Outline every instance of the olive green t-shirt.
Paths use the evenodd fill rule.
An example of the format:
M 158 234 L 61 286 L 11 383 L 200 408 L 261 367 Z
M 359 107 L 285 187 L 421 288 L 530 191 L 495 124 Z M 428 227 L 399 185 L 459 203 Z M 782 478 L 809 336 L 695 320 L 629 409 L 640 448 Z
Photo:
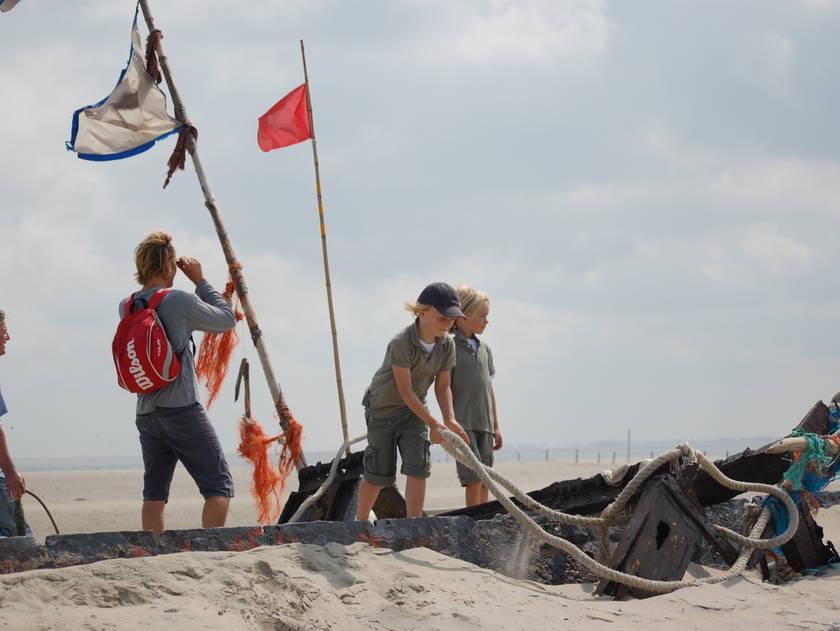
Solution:
M 392 370 L 393 366 L 408 368 L 411 373 L 412 389 L 425 406 L 427 392 L 439 372 L 451 370 L 455 364 L 455 347 L 452 338 L 445 334 L 436 338 L 431 352 L 427 351 L 421 343 L 419 335 L 417 320 L 392 338 L 388 345 L 382 365 L 376 372 L 361 402 L 369 409 L 372 418 L 384 418 L 396 415 L 408 409 L 397 389 Z
M 494 432 L 494 420 L 492 414 L 492 383 L 491 378 L 495 373 L 492 353 L 488 345 L 480 341 L 476 335 L 473 339 L 479 344 L 475 351 L 467 339 L 456 330 L 454 338 L 456 353 L 456 366 L 451 370 L 452 376 L 451 385 L 455 417 L 465 430 Z

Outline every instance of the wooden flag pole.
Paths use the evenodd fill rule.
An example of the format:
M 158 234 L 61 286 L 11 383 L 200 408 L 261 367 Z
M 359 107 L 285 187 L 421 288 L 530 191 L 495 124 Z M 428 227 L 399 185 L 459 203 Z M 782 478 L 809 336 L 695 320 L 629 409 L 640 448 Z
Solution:
M 284 432 L 288 430 L 290 414 L 281 389 L 275 378 L 262 333 L 257 322 L 256 314 L 250 301 L 248 291 L 239 262 L 224 226 L 217 203 L 213 195 L 196 146 L 194 136 L 190 135 L 187 144 L 204 197 L 206 206 L 212 218 L 239 299 L 248 324 L 252 340 L 258 354 L 278 416 L 280 425 Z M 187 124 L 188 119 L 168 63 L 168 59 L 163 50 L 161 38 L 157 38 L 156 49 L 161 69 L 173 100 L 176 119 Z M 148 0 L 139 0 L 145 20 L 150 32 L 156 30 L 153 17 L 149 8 Z M 302 453 L 295 465 L 299 469 L 307 465 Z
M 329 315 L 330 321 L 334 362 L 343 437 L 345 442 L 349 441 L 348 427 L 344 394 L 341 374 L 337 334 L 332 293 L 332 289 L 327 248 L 325 222 L 320 177 L 319 164 L 308 76 L 303 39 L 300 42 L 306 90 L 308 119 L 310 128 L 315 173 L 317 201 L 319 216 L 323 260 Z M 350 454 L 349 444 L 346 449 L 346 456 Z

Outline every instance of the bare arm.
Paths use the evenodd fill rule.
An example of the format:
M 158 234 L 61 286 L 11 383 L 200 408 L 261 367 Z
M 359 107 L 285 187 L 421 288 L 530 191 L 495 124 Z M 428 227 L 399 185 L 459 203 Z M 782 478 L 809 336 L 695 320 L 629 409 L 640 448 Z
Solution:
M 394 375 L 395 383 L 401 398 L 408 408 L 424 422 L 429 426 L 431 434 L 431 442 L 436 444 L 441 442 L 439 433 L 445 426 L 457 432 L 450 424 L 454 424 L 462 434 L 463 431 L 454 419 L 454 414 L 452 410 L 451 395 L 447 378 L 446 389 L 449 393 L 449 422 L 442 423 L 432 416 L 414 392 L 411 385 L 411 374 L 409 368 L 393 365 L 392 370 Z M 436 379 L 435 389 L 437 395 L 438 389 L 438 383 Z M 441 402 L 441 407 L 446 415 L 446 409 Z M 467 438 L 464 434 L 461 438 Z
M 451 372 L 447 370 L 438 373 L 435 380 L 434 388 L 436 397 L 444 418 L 444 423 L 450 422 L 455 420 L 455 416 L 451 388 Z
M 502 448 L 504 442 L 500 430 L 495 393 L 491 382 L 490 387 L 492 410 L 494 429 L 494 450 L 498 450 Z
M 25 481 L 17 472 L 9 452 L 4 431 L 0 426 L 0 466 L 6 478 L 6 484 L 7 494 L 10 498 L 19 499 L 23 494 L 25 490 Z
M 469 439 L 462 427 L 455 419 L 451 387 L 451 374 L 449 370 L 444 370 L 437 373 L 435 381 L 435 392 L 438 403 L 444 417 L 444 425 L 449 429 L 457 434 L 468 444 L 470 443 Z

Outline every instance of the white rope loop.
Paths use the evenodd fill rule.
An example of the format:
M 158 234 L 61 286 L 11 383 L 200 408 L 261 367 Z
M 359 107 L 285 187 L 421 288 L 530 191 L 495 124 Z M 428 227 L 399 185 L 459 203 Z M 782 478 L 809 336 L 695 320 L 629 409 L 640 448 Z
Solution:
M 727 477 L 707 458 L 684 443 L 646 464 L 634 477 L 611 504 L 596 518 L 571 515 L 545 507 L 523 493 L 496 471 L 482 464 L 462 439 L 449 430 L 441 430 L 442 447 L 462 464 L 471 468 L 495 497 L 522 526 L 537 539 L 562 550 L 600 577 L 647 591 L 662 593 L 698 584 L 722 582 L 742 573 L 753 550 L 773 548 L 790 540 L 798 528 L 799 515 L 795 504 L 784 490 L 771 485 L 735 481 Z M 646 579 L 615 570 L 593 559 L 569 541 L 547 532 L 507 497 L 496 481 L 515 496 L 522 503 L 548 519 L 566 524 L 597 526 L 601 532 L 602 545 L 607 526 L 615 522 L 617 516 L 645 480 L 665 463 L 675 462 L 680 458 L 696 461 L 719 483 L 734 490 L 768 493 L 782 501 L 789 513 L 789 524 L 784 533 L 770 539 L 760 539 L 761 535 L 769 520 L 770 512 L 765 508 L 747 538 L 727 528 L 715 526 L 723 535 L 740 543 L 742 550 L 737 560 L 729 570 L 718 576 L 686 581 L 659 581 Z
M 562 550 L 599 577 L 653 593 L 664 593 L 691 586 L 723 582 L 743 573 L 753 550 L 777 547 L 790 540 L 798 529 L 799 513 L 795 503 L 785 491 L 776 486 L 758 483 L 743 482 L 730 479 L 709 459 L 686 444 L 681 444 L 645 464 L 598 518 L 569 514 L 546 507 L 529 496 L 497 471 L 482 464 L 463 440 L 447 429 L 441 431 L 443 448 L 457 460 L 474 471 L 488 489 L 514 518 L 536 539 Z M 720 485 L 742 492 L 750 491 L 773 495 L 783 503 L 789 514 L 788 528 L 781 534 L 769 539 L 760 538 L 770 518 L 770 511 L 765 507 L 747 537 L 719 525 L 714 526 L 722 535 L 740 544 L 742 548 L 738 558 L 729 570 L 719 575 L 696 580 L 666 581 L 650 580 L 616 570 L 590 557 L 575 545 L 567 540 L 547 532 L 512 501 L 504 491 L 508 492 L 529 509 L 550 521 L 570 525 L 597 528 L 599 532 L 599 559 L 606 561 L 609 551 L 608 527 L 620 524 L 622 511 L 644 482 L 663 465 L 670 462 L 678 465 L 680 458 L 700 464 Z M 342 452 L 350 446 L 365 439 L 365 435 L 344 442 L 337 452 L 326 480 L 318 490 L 301 504 L 288 523 L 296 523 L 308 508 L 320 498 L 335 478 Z

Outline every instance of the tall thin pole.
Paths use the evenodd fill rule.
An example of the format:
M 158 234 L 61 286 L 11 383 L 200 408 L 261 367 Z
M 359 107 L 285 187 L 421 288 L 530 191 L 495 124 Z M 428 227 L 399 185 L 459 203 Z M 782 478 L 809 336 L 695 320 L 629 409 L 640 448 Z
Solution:
M 630 461 L 631 441 L 631 429 L 627 429 L 627 463 L 631 462 Z
M 190 135 L 187 145 L 204 196 L 205 204 L 212 218 L 238 296 L 248 324 L 252 340 L 258 354 L 278 416 L 281 427 L 285 432 L 289 425 L 289 412 L 281 389 L 275 378 L 262 333 L 257 322 L 256 314 L 251 303 L 248 290 L 238 260 L 223 223 L 218 206 L 211 189 L 198 152 L 194 138 Z M 174 104 L 176 118 L 183 123 L 188 121 L 187 115 L 162 46 L 161 38 L 157 38 L 156 46 L 157 56 Z M 145 20 L 150 32 L 156 28 L 147 0 L 139 0 Z M 307 464 L 302 453 L 295 466 L 299 469 Z
M 331 281 L 328 256 L 324 213 L 317 146 L 314 124 L 304 46 L 303 40 L 300 40 L 300 44 L 306 88 L 307 107 L 311 136 L 315 174 L 317 199 L 320 227 L 324 270 L 331 331 L 335 370 L 343 437 L 345 442 L 349 440 L 345 401 L 341 374 L 337 334 L 333 302 Z M 350 455 L 349 445 L 345 454 Z

